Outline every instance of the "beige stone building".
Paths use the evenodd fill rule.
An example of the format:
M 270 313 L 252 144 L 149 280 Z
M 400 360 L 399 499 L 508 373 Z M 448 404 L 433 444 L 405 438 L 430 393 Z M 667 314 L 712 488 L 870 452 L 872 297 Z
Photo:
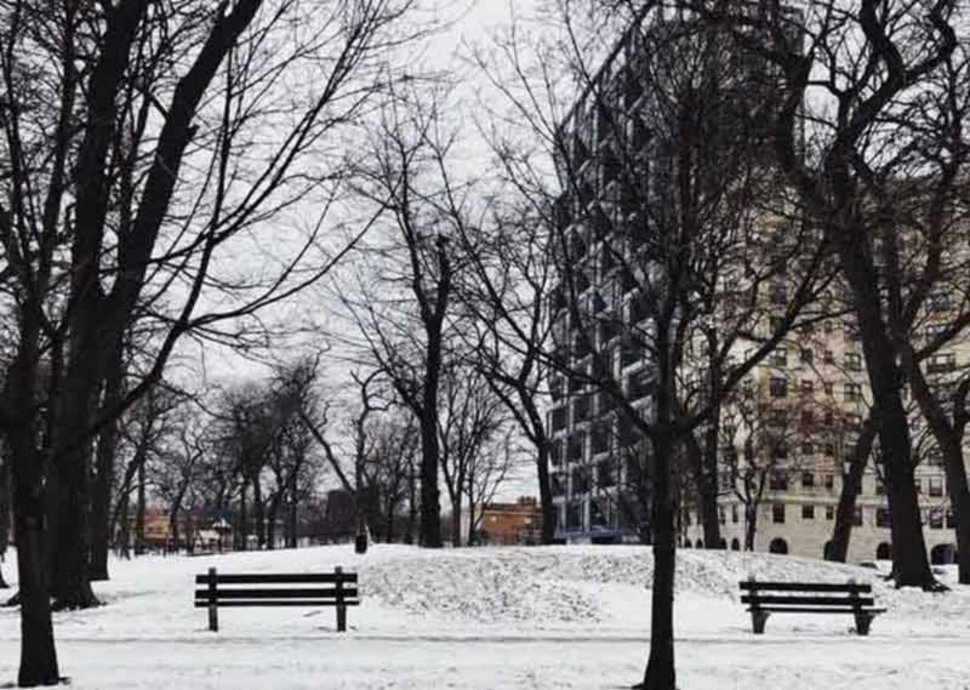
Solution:
M 777 552 L 812 558 L 822 558 L 833 531 L 847 454 L 853 450 L 871 402 L 860 342 L 852 318 L 831 319 L 793 334 L 750 378 L 740 394 L 746 401 L 725 414 L 726 437 L 733 435 L 733 449 L 727 441 L 722 449 L 720 520 L 725 548 L 744 549 L 747 508 L 755 518 L 754 550 Z M 917 486 L 923 512 L 924 534 L 932 563 L 946 563 L 954 561 L 955 539 L 943 467 L 934 440 L 909 397 Z M 880 477 L 877 448 L 865 467 L 848 554 L 851 563 L 892 557 L 888 504 Z M 970 363 L 970 343 L 962 339 L 928 360 L 923 368 L 933 386 L 952 386 L 962 367 Z M 949 298 L 944 293 L 931 295 L 923 327 L 927 338 L 950 316 Z M 701 546 L 703 537 L 694 512 L 687 510 L 683 520 L 683 546 Z

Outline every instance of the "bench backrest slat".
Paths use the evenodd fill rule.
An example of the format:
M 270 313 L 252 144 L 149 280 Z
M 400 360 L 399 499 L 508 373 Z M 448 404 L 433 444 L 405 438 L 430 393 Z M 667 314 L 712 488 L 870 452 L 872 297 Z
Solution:
M 336 588 L 234 588 L 230 589 L 217 589 L 215 595 L 216 600 L 231 599 L 268 599 L 291 598 L 337 598 L 338 592 Z M 355 598 L 359 591 L 355 588 L 342 588 L 343 598 Z M 210 599 L 210 593 L 208 589 L 197 589 L 194 596 L 198 599 Z
M 826 596 L 822 597 L 812 596 L 799 597 L 793 596 L 759 595 L 745 595 L 741 597 L 741 603 L 764 605 L 793 605 L 816 606 L 841 606 L 845 607 L 870 606 L 874 604 L 874 599 L 870 597 L 842 597 Z
M 754 581 L 748 580 L 739 582 L 740 589 L 745 590 L 789 592 L 819 592 L 868 593 L 872 591 L 872 585 L 860 583 L 807 583 Z
M 335 584 L 339 582 L 346 583 L 357 583 L 357 573 L 331 573 L 272 574 L 268 573 L 246 574 L 216 574 L 216 582 L 220 584 L 298 584 L 321 583 Z M 196 584 L 206 584 L 210 581 L 207 574 L 198 574 L 196 578 Z

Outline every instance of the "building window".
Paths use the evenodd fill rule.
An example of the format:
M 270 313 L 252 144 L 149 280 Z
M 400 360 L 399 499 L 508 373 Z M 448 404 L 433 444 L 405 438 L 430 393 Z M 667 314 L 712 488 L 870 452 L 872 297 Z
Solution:
M 813 381 L 807 379 L 803 379 L 800 384 L 801 390 L 804 393 L 808 394 L 812 393 L 814 389 L 814 385 Z
M 846 369 L 850 371 L 862 371 L 862 359 L 860 353 L 847 352 L 844 357 L 844 364 Z
M 739 521 L 739 513 L 737 504 L 732 504 L 731 509 L 732 523 L 736 525 Z
M 788 477 L 786 472 L 779 470 L 775 470 L 770 477 L 769 488 L 774 491 L 788 491 Z
M 931 311 L 937 312 L 950 310 L 951 302 L 949 293 L 945 292 L 938 292 L 936 293 L 932 293 L 929 298 L 929 306 Z
M 814 473 L 806 471 L 802 473 L 802 486 L 805 488 L 810 488 L 814 487 Z
M 834 475 L 830 474 L 826 474 L 824 477 L 824 485 L 826 489 L 832 490 L 834 487 Z
M 829 505 L 825 507 L 825 518 L 830 521 L 834 519 L 835 514 L 835 510 L 834 506 Z
M 773 352 L 771 358 L 771 365 L 783 367 L 787 366 L 787 350 L 783 347 L 778 347 Z
M 928 373 L 936 373 L 952 371 L 956 368 L 956 354 L 951 352 L 949 353 L 938 353 L 931 356 L 928 361 L 927 366 Z
M 812 364 L 814 354 L 812 349 L 806 348 L 802 348 L 800 352 L 800 358 L 802 363 L 808 364 Z
M 768 422 L 770 426 L 778 427 L 786 425 L 788 420 L 788 413 L 787 409 L 780 407 L 771 408 Z
M 854 383 L 846 383 L 844 387 L 844 400 L 847 402 L 857 402 L 862 400 L 862 388 L 860 384 Z
M 772 519 L 773 523 L 778 524 L 785 524 L 785 504 L 781 503 L 776 503 L 772 505 Z
M 886 508 L 877 508 L 876 515 L 876 523 L 877 527 L 884 528 L 890 528 L 890 511 Z
M 770 292 L 771 301 L 773 305 L 785 305 L 787 301 L 787 287 L 783 282 L 777 281 L 772 285 Z
M 563 429 L 566 424 L 566 408 L 560 408 L 558 409 L 554 409 L 552 413 L 552 420 L 551 424 L 553 432 Z
M 574 467 L 572 474 L 572 494 L 574 495 L 587 493 L 590 489 L 590 473 L 588 468 L 583 466 Z
M 824 444 L 824 454 L 828 457 L 834 457 L 835 453 L 835 447 L 834 443 L 828 442 Z
M 922 495 L 922 482 L 920 478 L 914 478 L 914 487 L 916 495 Z
M 853 518 L 853 526 L 862 526 L 864 517 L 863 508 L 857 506 L 854 511 Z
M 773 377 L 770 379 L 769 388 L 771 397 L 778 398 L 783 398 L 787 397 L 788 388 L 786 379 L 779 377 Z
M 942 477 L 930 477 L 928 481 L 929 485 L 929 495 L 932 497 L 943 497 L 943 482 Z
M 726 524 L 726 514 L 725 510 L 723 506 L 718 506 L 718 512 L 719 524 L 723 525 Z
M 934 510 L 930 512 L 929 519 L 929 524 L 930 528 L 935 529 L 942 529 L 944 524 L 944 515 L 942 511 L 938 510 Z
M 951 508 L 946 510 L 945 521 L 946 527 L 949 529 L 955 528 L 956 526 L 955 516 Z
M 810 504 L 802 505 L 801 512 L 803 520 L 814 520 L 815 514 L 814 507 L 816 506 Z
M 823 355 L 823 362 L 826 364 L 834 364 L 834 353 L 830 350 L 824 350 Z
M 885 495 L 885 485 L 880 477 L 876 476 L 875 479 L 875 495 Z

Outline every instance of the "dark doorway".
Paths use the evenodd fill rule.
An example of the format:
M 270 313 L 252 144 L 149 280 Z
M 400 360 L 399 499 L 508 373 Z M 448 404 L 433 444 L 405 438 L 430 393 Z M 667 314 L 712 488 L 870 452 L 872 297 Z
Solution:
M 769 552 L 776 554 L 788 554 L 788 547 L 787 542 L 783 539 L 779 538 L 775 538 L 770 542 L 769 547 Z

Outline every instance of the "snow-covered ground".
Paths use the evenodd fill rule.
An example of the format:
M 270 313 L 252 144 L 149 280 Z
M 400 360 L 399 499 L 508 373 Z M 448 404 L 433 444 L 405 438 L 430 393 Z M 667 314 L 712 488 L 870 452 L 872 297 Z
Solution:
M 55 629 L 61 670 L 79 690 L 185 689 L 458 688 L 485 690 L 536 688 L 615 688 L 629 686 L 642 676 L 649 635 L 650 550 L 639 547 L 556 547 L 422 551 L 410 547 L 378 546 L 360 557 L 348 545 L 308 549 L 201 557 L 149 557 L 111 564 L 113 580 L 95 585 L 106 606 L 93 610 L 55 614 Z M 970 689 L 970 587 L 956 585 L 945 595 L 891 589 L 874 570 L 779 556 L 725 552 L 681 551 L 678 555 L 676 619 L 679 686 L 685 690 L 850 688 L 854 690 Z M 333 609 L 265 608 L 219 610 L 220 632 L 208 632 L 205 610 L 193 608 L 194 575 L 214 565 L 221 571 L 298 572 L 332 569 L 335 564 L 359 572 L 362 606 L 348 611 L 349 632 L 336 634 Z M 856 637 L 851 616 L 774 615 L 762 637 L 751 634 L 750 620 L 738 600 L 737 582 L 752 573 L 760 579 L 874 582 L 877 604 L 889 610 L 875 620 L 869 637 Z M 0 608 L 0 684 L 16 679 L 20 622 L 16 610 Z M 16 570 L 9 560 L 3 570 L 9 580 Z M 942 578 L 952 585 L 955 573 L 948 567 Z

